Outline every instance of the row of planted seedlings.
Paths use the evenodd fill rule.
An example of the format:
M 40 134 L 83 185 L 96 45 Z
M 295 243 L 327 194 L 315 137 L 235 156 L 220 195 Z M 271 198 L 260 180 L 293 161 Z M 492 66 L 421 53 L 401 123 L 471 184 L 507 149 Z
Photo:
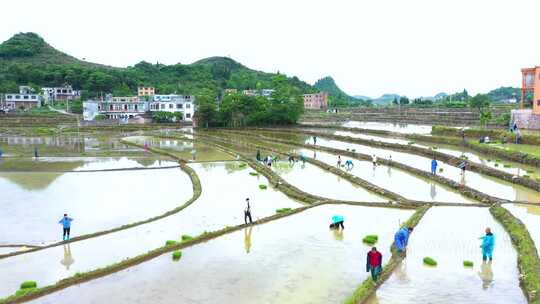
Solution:
M 25 277 L 33 273 L 37 276 L 46 275 L 45 279 L 37 282 L 48 286 L 41 288 L 33 289 L 26 294 L 19 293 L 2 301 L 8 303 L 34 298 L 81 282 L 106 275 L 151 259 L 165 252 L 171 251 L 176 244 L 169 243 L 167 247 L 159 247 L 160 239 L 175 232 L 168 232 L 173 228 L 177 229 L 186 226 L 184 231 L 193 231 L 193 227 L 189 227 L 183 224 L 190 223 L 188 219 L 199 218 L 211 213 L 211 208 L 217 206 L 210 206 L 210 209 L 197 212 L 195 208 L 188 208 L 182 212 L 147 225 L 121 231 L 114 234 L 66 244 L 62 248 L 56 247 L 50 248 L 21 257 L 14 257 L 5 261 L 6 267 L 2 266 L 5 275 L 10 275 L 4 281 L 8 286 L 7 282 L 17 280 L 21 267 L 30 268 L 28 272 L 22 273 Z M 60 252 L 64 249 L 64 258 L 69 244 L 73 251 L 86 252 L 91 255 L 100 252 L 95 256 L 90 258 L 87 265 L 81 258 L 76 259 L 84 264 L 79 269 L 72 267 L 71 271 L 62 273 L 63 278 L 55 284 L 50 284 L 56 276 L 49 277 L 52 271 L 57 273 L 52 266 L 56 263 L 43 263 L 52 257 L 55 261 Z M 238 221 L 231 216 L 232 221 L 223 224 L 202 222 L 198 230 L 205 228 L 216 228 L 215 232 L 204 233 L 198 238 L 183 243 L 176 249 L 211 238 L 219 236 L 235 229 L 241 229 L 236 226 L 232 228 L 227 227 L 223 229 L 221 227 Z M 221 197 L 211 197 L 204 200 L 217 201 L 228 198 L 222 196 L 233 188 L 236 183 L 232 181 L 216 193 Z M 277 197 L 268 191 L 269 198 L 264 201 L 268 202 L 280 201 L 280 206 L 299 206 L 295 204 L 286 204 L 285 196 Z M 96 269 L 95 265 L 103 265 L 111 261 L 124 260 L 106 267 L 87 272 L 82 269 Z M 290 209 L 285 212 L 280 212 L 278 217 L 304 210 L 304 209 Z M 137 251 L 142 251 L 145 244 L 156 249 L 137 255 Z M 199 173 L 207 171 L 210 164 L 196 164 L 200 167 Z M 236 212 L 241 214 L 245 203 L 242 199 Z M 168 154 L 168 152 L 152 148 L 153 152 Z M 238 190 L 231 193 L 239 193 L 243 187 L 238 186 Z M 136 257 L 123 260 L 126 256 L 133 256 L 134 253 Z M 267 204 L 266 209 L 272 208 L 271 204 Z M 134 247 L 133 243 L 138 250 L 128 250 Z M 192 198 L 187 204 L 193 202 L 196 198 Z M 198 187 L 200 193 L 201 187 L 197 181 Z M 64 277 L 70 273 L 74 275 L 68 277 Z M 262 213 L 262 208 L 259 208 L 259 213 Z M 266 222 L 266 217 L 260 220 Z M 224 180 L 223 176 L 217 179 Z M 265 212 L 270 214 L 276 211 Z M 228 208 L 222 208 L 223 212 Z M 207 173 L 206 177 L 212 175 Z
M 540 197 L 539 192 L 519 185 L 487 176 L 482 175 L 473 171 L 469 171 L 464 175 L 460 173 L 460 169 L 448 164 L 444 163 L 439 160 L 438 170 L 437 175 L 442 175 L 449 178 L 462 185 L 467 185 L 471 188 L 482 189 L 491 195 L 510 201 L 540 202 Z M 361 151 L 372 154 L 385 155 L 388 151 L 383 149 L 341 141 L 333 140 L 329 140 L 318 138 L 316 146 L 320 146 L 330 148 L 341 148 L 342 150 L 346 148 L 351 152 Z M 406 153 L 390 150 L 390 157 L 394 156 L 393 160 L 402 163 L 406 163 L 410 166 L 425 172 L 431 177 L 429 170 L 431 159 Z M 265 136 L 269 136 L 274 140 L 280 140 L 281 134 L 290 134 L 287 132 L 279 132 L 257 131 Z M 291 143 L 305 147 L 313 147 L 316 145 L 309 145 L 305 144 L 307 140 L 298 138 L 296 141 Z M 294 134 L 295 138 L 301 135 Z
M 465 147 L 470 149 L 496 158 L 500 158 L 515 162 L 533 166 L 540 168 L 540 157 L 522 152 L 510 151 L 493 147 L 489 145 L 477 143 L 475 140 L 468 140 L 464 142 L 462 138 L 454 136 L 448 136 L 432 134 L 431 135 L 413 134 L 406 134 L 382 130 L 378 130 L 361 128 L 347 127 L 328 125 L 306 124 L 300 127 L 319 128 L 330 128 L 338 130 L 359 132 L 360 133 L 371 134 L 394 137 L 401 137 L 413 141 L 418 141 L 442 144 L 447 144 L 459 147 Z
M 467 197 L 485 204 L 502 203 L 506 203 L 509 201 L 493 197 L 444 177 L 437 175 L 433 175 L 428 172 L 395 161 L 382 158 L 378 158 L 379 163 L 389 167 L 394 167 L 413 174 L 417 176 L 435 181 L 457 191 Z M 280 143 L 328 152 L 337 155 L 347 156 L 362 161 L 371 161 L 371 156 L 354 151 L 349 151 L 315 145 L 302 144 L 292 141 L 282 140 L 274 138 L 268 138 L 264 136 L 258 136 L 258 137 L 274 143 Z M 342 176 L 350 176 L 350 174 L 333 166 L 324 163 L 324 167 Z M 316 163 L 321 163 L 318 161 L 307 157 L 305 158 Z M 350 180 L 360 179 L 357 175 Z M 241 133 L 246 136 L 257 136 L 255 135 L 249 135 L 245 133 Z M 473 204 L 473 202 L 468 202 Z
M 86 274 L 80 274 L 76 277 L 78 277 L 78 280 L 75 282 L 81 282 L 81 279 L 82 281 L 84 277 L 87 277 Z M 113 269 L 109 268 L 108 267 L 108 271 L 114 271 L 115 268 L 117 271 L 119 268 L 118 267 L 122 265 L 126 265 L 125 263 L 121 264 L 121 265 L 113 267 Z M 169 242 L 170 245 L 168 246 L 177 245 L 172 242 Z M 40 291 L 39 290 L 32 293 L 30 293 L 36 295 L 38 294 L 36 293 Z M 92 272 L 94 276 L 95 275 L 99 275 L 99 273 Z M 295 211 L 291 211 L 287 210 L 287 212 L 293 212 Z M 178 256 L 178 252 L 174 255 Z M 68 282 L 64 282 L 64 284 L 68 284 Z M 48 288 L 50 289 L 45 289 L 50 291 L 52 289 Z M 56 286 L 57 288 L 59 287 L 57 286 Z M 104 275 L 103 273 L 102 275 Z M 143 258 L 144 260 L 144 257 Z
M 301 130 L 300 132 L 312 136 L 318 136 L 324 138 L 329 138 L 341 141 L 363 145 L 376 147 L 396 151 L 406 151 L 406 152 L 431 158 L 435 158 L 456 167 L 464 160 L 463 158 L 454 156 L 439 152 L 435 149 L 427 149 L 410 144 L 406 145 L 395 143 L 386 142 L 364 139 L 356 137 L 337 135 L 326 133 Z M 518 176 L 480 164 L 468 161 L 467 169 L 471 171 L 501 179 L 513 183 L 518 184 L 537 191 L 540 190 L 540 181 L 529 178 L 529 175 Z M 297 133 L 299 130 L 277 129 L 260 129 L 262 130 L 266 130 L 282 132 L 290 132 Z
M 518 281 L 514 279 L 518 276 L 516 272 L 510 272 L 510 275 L 506 279 L 505 283 L 509 285 L 504 288 L 498 290 L 508 290 L 513 291 L 510 298 L 517 297 L 519 302 L 521 292 L 515 283 Z M 527 256 L 527 252 L 523 252 L 523 250 L 519 247 L 518 247 L 519 261 L 520 269 L 522 274 L 526 273 L 530 273 L 531 278 L 523 285 L 534 285 L 534 281 L 535 281 L 538 274 L 534 272 L 531 272 L 531 266 L 523 266 L 522 260 L 521 256 Z M 500 262 L 497 269 L 516 269 L 515 264 L 516 259 L 512 255 L 513 251 L 506 251 L 506 255 L 509 256 L 507 259 L 502 258 L 504 262 Z M 484 286 L 488 286 L 491 268 L 491 264 L 481 264 L 480 266 L 481 270 L 479 278 L 483 282 Z M 454 263 L 463 263 L 465 271 L 475 264 L 466 258 L 473 259 L 470 257 L 474 254 L 469 252 L 466 257 L 463 257 L 463 260 L 458 262 L 454 261 Z M 418 257 L 414 259 L 417 263 L 420 259 L 422 264 L 427 263 L 437 263 L 430 256 L 426 256 L 424 257 Z M 468 295 L 472 297 L 476 297 L 478 290 L 474 289 L 475 290 L 463 290 L 463 294 Z M 461 218 L 463 213 L 467 214 L 467 210 L 460 210 L 456 216 L 456 220 Z M 534 289 L 531 293 L 531 288 L 525 288 L 526 291 L 529 298 L 531 298 L 531 294 L 534 295 Z M 467 216 L 471 222 L 475 223 L 478 216 L 471 215 L 473 216 Z M 532 245 L 534 249 L 535 248 L 530 237 L 525 242 L 528 246 Z M 498 232 L 501 232 L 502 237 L 504 241 L 502 242 L 508 244 L 508 238 L 505 239 L 501 229 L 498 229 Z M 399 293 L 393 292 L 387 293 L 383 291 L 382 297 L 385 298 L 385 295 L 389 294 L 394 295 L 394 294 L 399 295 Z M 533 262 L 531 263 L 537 263 L 538 259 L 534 256 L 528 260 Z M 484 228 L 477 225 L 475 233 Z M 483 209 L 479 209 L 474 211 L 475 212 L 486 213 L 480 210 Z M 491 210 L 503 209 L 495 206 Z M 429 301 L 430 294 L 425 296 L 429 297 L 423 300 Z M 494 225 L 494 223 L 489 223 L 485 225 Z M 386 300 L 391 301 L 391 296 L 389 300 L 386 295 Z M 422 289 L 424 292 L 429 289 Z M 464 232 L 465 233 L 469 232 L 466 229 Z M 457 208 L 452 210 L 457 210 L 461 208 Z M 445 210 L 442 214 L 446 214 Z M 526 234 L 527 232 L 525 229 L 524 231 Z M 514 236 L 512 236 L 513 241 L 514 240 Z M 517 246 L 516 242 L 513 243 Z M 455 268 L 455 265 L 451 266 Z M 420 274 L 419 277 L 423 277 Z M 443 295 L 445 293 L 441 291 Z M 473 245 L 472 247 L 477 247 Z M 426 276 L 430 277 L 431 275 Z

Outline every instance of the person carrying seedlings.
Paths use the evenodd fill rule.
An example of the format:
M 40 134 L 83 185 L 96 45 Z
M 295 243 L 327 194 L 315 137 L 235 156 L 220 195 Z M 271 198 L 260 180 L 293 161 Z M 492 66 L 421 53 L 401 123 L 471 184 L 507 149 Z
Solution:
M 244 211 L 244 218 L 245 224 L 249 223 L 247 221 L 249 218 L 249 222 L 251 225 L 252 221 L 251 211 L 249 198 L 246 198 L 247 206 L 245 210 Z
M 339 169 L 341 166 L 341 159 L 340 155 L 338 155 L 337 166 Z
M 379 251 L 378 252 L 376 247 L 372 247 L 371 251 L 369 251 L 367 255 L 366 272 L 370 272 L 371 270 L 371 275 L 374 282 L 376 282 L 378 279 L 382 271 L 382 255 Z
M 372 156 L 372 160 L 373 166 L 377 166 L 377 157 L 374 153 Z
M 436 159 L 435 156 L 431 162 L 431 173 L 434 175 L 436 175 L 437 169 L 438 164 Z
M 351 159 L 348 159 L 345 163 L 346 166 L 348 170 L 351 170 L 354 166 L 354 165 Z
M 329 228 L 334 229 L 340 229 L 338 228 L 344 229 L 344 217 L 340 215 L 335 215 L 333 216 L 332 217 L 332 224 L 330 224 Z
M 495 239 L 493 234 L 492 233 L 490 228 L 488 226 L 485 231 L 486 235 L 480 238 L 482 241 L 481 247 L 482 249 L 483 262 L 489 259 L 489 261 L 492 261 L 492 256 L 494 248 L 495 243 Z
M 411 233 L 412 233 L 413 229 L 412 227 L 402 227 L 396 233 L 394 239 L 395 246 L 401 256 L 405 254 L 408 243 L 408 240 Z
M 63 240 L 65 241 L 70 239 L 70 232 L 71 222 L 74 220 L 71 218 L 67 216 L 69 215 L 65 214 L 64 213 L 64 217 L 57 223 L 62 224 L 63 228 Z

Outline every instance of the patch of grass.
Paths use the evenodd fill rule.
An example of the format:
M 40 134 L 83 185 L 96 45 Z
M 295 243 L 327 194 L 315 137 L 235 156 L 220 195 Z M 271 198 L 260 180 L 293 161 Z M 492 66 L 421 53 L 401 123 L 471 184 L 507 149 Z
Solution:
M 374 245 L 378 240 L 378 236 L 376 235 L 366 235 L 363 239 L 362 241 L 367 244 L 372 245 Z
M 175 262 L 176 261 L 180 260 L 182 256 L 182 252 L 180 251 L 174 251 L 172 254 L 172 258 Z
M 27 288 L 23 289 L 20 289 L 15 292 L 15 296 L 23 296 L 36 290 L 38 289 L 36 288 Z
M 259 187 L 262 191 L 263 190 L 267 189 L 267 186 L 262 184 L 260 184 Z
M 424 257 L 423 259 L 423 263 L 430 266 L 437 266 L 437 263 L 433 258 L 429 257 Z
M 472 261 L 466 260 L 464 261 L 463 262 L 463 266 L 466 267 L 473 267 L 474 263 Z
M 189 235 L 182 235 L 181 238 L 182 241 L 188 241 L 193 240 L 193 237 Z
M 521 177 L 525 178 L 530 178 L 530 176 L 526 174 Z
M 26 281 L 22 283 L 21 283 L 20 287 L 21 289 L 36 288 L 37 286 L 37 282 L 35 281 Z
M 250 172 L 249 174 L 252 176 L 257 176 L 260 174 L 257 172 Z
M 441 173 L 445 170 L 443 168 L 439 168 L 439 172 Z
M 276 209 L 276 213 L 284 213 L 289 212 L 293 209 L 289 208 L 279 208 L 281 209 Z
M 529 174 L 534 174 L 535 171 L 533 170 L 526 170 L 526 173 Z
M 177 244 L 178 242 L 174 240 L 167 240 L 165 244 L 167 245 L 165 246 L 169 246 Z
M 504 166 L 503 164 L 504 168 L 511 168 L 511 165 L 509 164 L 504 164 Z

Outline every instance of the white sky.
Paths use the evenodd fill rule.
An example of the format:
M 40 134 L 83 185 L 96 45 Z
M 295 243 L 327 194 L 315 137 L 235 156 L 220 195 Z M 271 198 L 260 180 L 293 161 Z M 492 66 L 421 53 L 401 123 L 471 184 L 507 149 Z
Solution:
M 210 56 L 229 56 L 250 68 L 270 72 L 280 71 L 290 76 L 295 75 L 311 84 L 327 75 L 332 76 L 343 90 L 350 94 L 359 94 L 376 97 L 384 93 L 400 93 L 410 97 L 433 95 L 441 91 L 454 92 L 466 88 L 472 93 L 485 92 L 500 86 L 520 86 L 520 68 L 540 65 L 540 18 L 540 0 L 335 0 L 331 1 L 305 0 L 124 0 L 2 0 L 0 7 L 0 42 L 19 32 L 36 32 L 54 47 L 71 55 L 94 62 L 116 66 L 133 65 L 142 60 L 169 64 L 188 63 Z

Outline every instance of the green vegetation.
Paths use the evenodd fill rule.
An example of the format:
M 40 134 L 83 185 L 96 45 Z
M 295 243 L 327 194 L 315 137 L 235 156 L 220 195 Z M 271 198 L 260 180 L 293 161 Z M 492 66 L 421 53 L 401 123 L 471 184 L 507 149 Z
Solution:
M 292 209 L 290 208 L 279 208 L 281 209 L 276 209 L 276 213 L 280 214 L 281 213 L 286 213 L 292 211 Z
M 37 290 L 37 288 L 23 288 L 25 289 L 20 289 L 15 292 L 15 296 L 23 296 Z
M 174 112 L 159 111 L 155 111 L 157 112 L 152 112 L 152 118 L 154 122 L 161 123 L 167 123 L 178 122 L 182 120 L 183 118 L 183 114 L 179 112 Z
M 165 244 L 166 244 L 166 246 L 176 245 L 178 242 L 174 240 L 167 240 Z
M 37 286 L 37 282 L 35 281 L 26 281 L 22 283 L 21 282 L 20 289 L 36 288 Z
M 332 77 L 328 76 L 318 80 L 313 86 L 320 91 L 323 91 L 329 93 L 329 107 L 333 108 L 338 107 L 344 107 L 357 106 L 361 105 L 364 106 L 368 106 L 372 104 L 369 100 L 353 97 L 348 95 L 339 88 Z
M 247 167 L 247 164 L 245 163 L 241 163 L 240 165 L 239 163 L 239 168 L 243 168 Z
M 185 242 L 183 241 L 188 241 L 193 240 L 193 237 L 189 235 L 182 235 L 181 238 L 182 241 Z
M 376 235 L 366 235 L 363 239 L 362 241 L 367 244 L 372 245 L 374 245 L 378 240 L 378 236 Z
M 267 189 L 267 185 L 261 184 L 260 183 L 259 187 L 262 191 L 263 190 Z
M 509 164 L 504 164 L 504 166 L 503 164 L 504 168 L 511 168 L 511 165 Z
M 491 213 L 502 225 L 509 234 L 513 244 L 518 254 L 518 268 L 520 269 L 521 279 L 521 283 L 528 297 L 529 303 L 540 303 L 540 295 L 537 290 L 540 290 L 540 259 L 534 243 L 525 225 L 517 218 L 505 208 L 495 205 L 489 209 Z
M 443 168 L 439 168 L 439 173 L 443 173 L 444 169 Z
M 437 263 L 433 258 L 429 257 L 424 257 L 423 259 L 423 263 L 430 266 L 437 266 Z
M 464 261 L 463 262 L 463 266 L 466 267 L 473 267 L 474 263 L 472 261 L 466 260 Z
M 180 251 L 174 251 L 172 254 L 172 258 L 175 262 L 176 261 L 180 260 L 182 256 L 182 252 Z
M 257 176 L 260 174 L 257 172 L 250 172 L 249 174 L 252 176 Z

